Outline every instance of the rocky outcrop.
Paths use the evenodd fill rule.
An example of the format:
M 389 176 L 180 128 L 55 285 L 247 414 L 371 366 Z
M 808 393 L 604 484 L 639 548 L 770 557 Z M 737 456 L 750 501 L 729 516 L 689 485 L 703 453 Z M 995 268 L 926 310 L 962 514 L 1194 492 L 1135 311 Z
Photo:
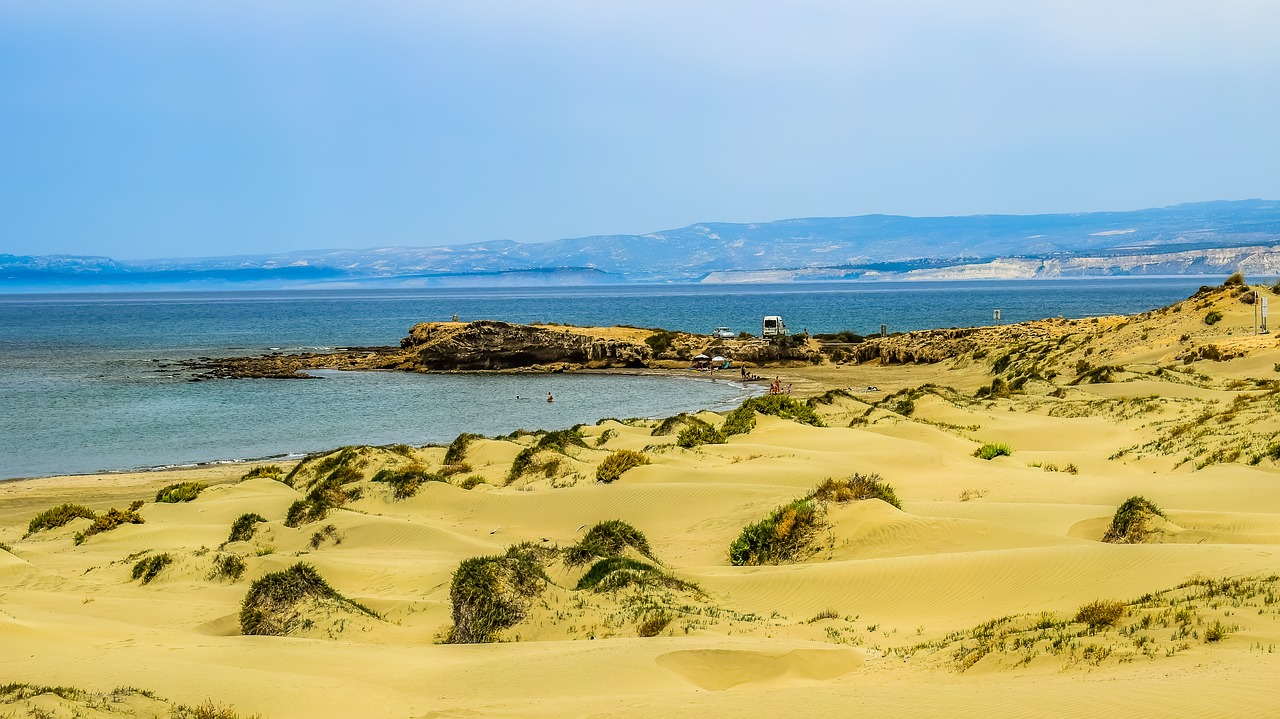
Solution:
M 467 370 L 499 370 L 557 364 L 564 364 L 593 368 L 622 367 L 645 367 L 653 351 L 642 342 L 602 336 L 577 329 L 564 329 L 553 326 L 533 326 L 494 321 L 477 321 L 461 325 L 454 323 L 424 323 L 415 326 L 401 344 L 404 355 L 404 368 L 432 371 Z

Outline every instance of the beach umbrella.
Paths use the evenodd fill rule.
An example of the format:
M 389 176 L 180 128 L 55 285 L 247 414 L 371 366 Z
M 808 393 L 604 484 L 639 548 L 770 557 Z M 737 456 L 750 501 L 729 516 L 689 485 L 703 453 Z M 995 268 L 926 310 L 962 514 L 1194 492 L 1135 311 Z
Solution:
M 717 356 L 711 359 L 712 362 L 719 363 L 726 361 L 726 358 L 722 356 Z
M 699 354 L 694 357 L 694 359 L 701 360 L 711 359 L 706 355 L 704 354 Z

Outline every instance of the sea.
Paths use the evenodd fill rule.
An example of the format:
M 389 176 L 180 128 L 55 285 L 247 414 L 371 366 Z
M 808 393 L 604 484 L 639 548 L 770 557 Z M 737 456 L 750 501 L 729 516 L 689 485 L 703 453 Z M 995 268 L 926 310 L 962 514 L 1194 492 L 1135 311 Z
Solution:
M 759 334 L 764 315 L 781 315 L 790 331 L 874 333 L 993 324 L 996 309 L 1003 323 L 1059 316 L 1073 318 L 1145 311 L 1183 299 L 1207 281 L 1202 277 L 903 283 L 831 283 L 759 285 L 664 285 L 544 288 L 337 289 L 139 293 L 0 294 L 0 479 L 172 467 L 274 457 L 291 457 L 348 444 L 447 443 L 459 433 L 504 434 L 520 428 L 553 429 L 615 417 L 661 417 L 683 411 L 733 408 L 758 388 L 691 372 L 688 376 L 533 374 L 477 375 L 318 371 L 312 380 L 224 380 L 196 382 L 176 363 L 185 359 L 398 344 L 414 323 L 452 319 L 655 327 L 705 334 L 720 326 Z

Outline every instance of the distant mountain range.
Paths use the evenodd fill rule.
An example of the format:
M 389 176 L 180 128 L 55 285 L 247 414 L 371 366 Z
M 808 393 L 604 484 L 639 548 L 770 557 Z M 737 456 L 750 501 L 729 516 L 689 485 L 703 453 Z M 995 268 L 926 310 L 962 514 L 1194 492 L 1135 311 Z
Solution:
M 760 223 L 705 223 L 641 235 L 604 235 L 531 243 L 500 241 L 430 247 L 394 247 L 360 250 L 314 250 L 262 255 L 123 261 L 103 257 L 0 255 L 0 292 L 64 289 L 147 289 L 201 287 L 425 286 L 531 284 L 556 285 L 625 282 L 743 282 L 821 280 L 1011 278 L 1116 275 L 1219 274 L 1241 269 L 1254 274 L 1280 274 L 1280 201 L 1244 200 L 1185 204 L 1146 210 L 1070 214 L 913 217 L 883 215 L 794 219 Z

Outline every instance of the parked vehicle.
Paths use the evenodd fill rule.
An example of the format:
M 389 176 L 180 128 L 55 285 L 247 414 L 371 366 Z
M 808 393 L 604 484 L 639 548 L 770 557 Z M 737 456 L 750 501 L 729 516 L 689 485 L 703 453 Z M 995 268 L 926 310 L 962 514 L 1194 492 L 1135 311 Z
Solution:
M 733 339 L 735 336 L 733 332 L 727 327 L 717 327 L 711 334 L 712 337 L 718 339 Z
M 785 336 L 787 332 L 783 319 L 779 316 L 767 316 L 763 318 L 762 332 L 761 336 L 765 339 Z

